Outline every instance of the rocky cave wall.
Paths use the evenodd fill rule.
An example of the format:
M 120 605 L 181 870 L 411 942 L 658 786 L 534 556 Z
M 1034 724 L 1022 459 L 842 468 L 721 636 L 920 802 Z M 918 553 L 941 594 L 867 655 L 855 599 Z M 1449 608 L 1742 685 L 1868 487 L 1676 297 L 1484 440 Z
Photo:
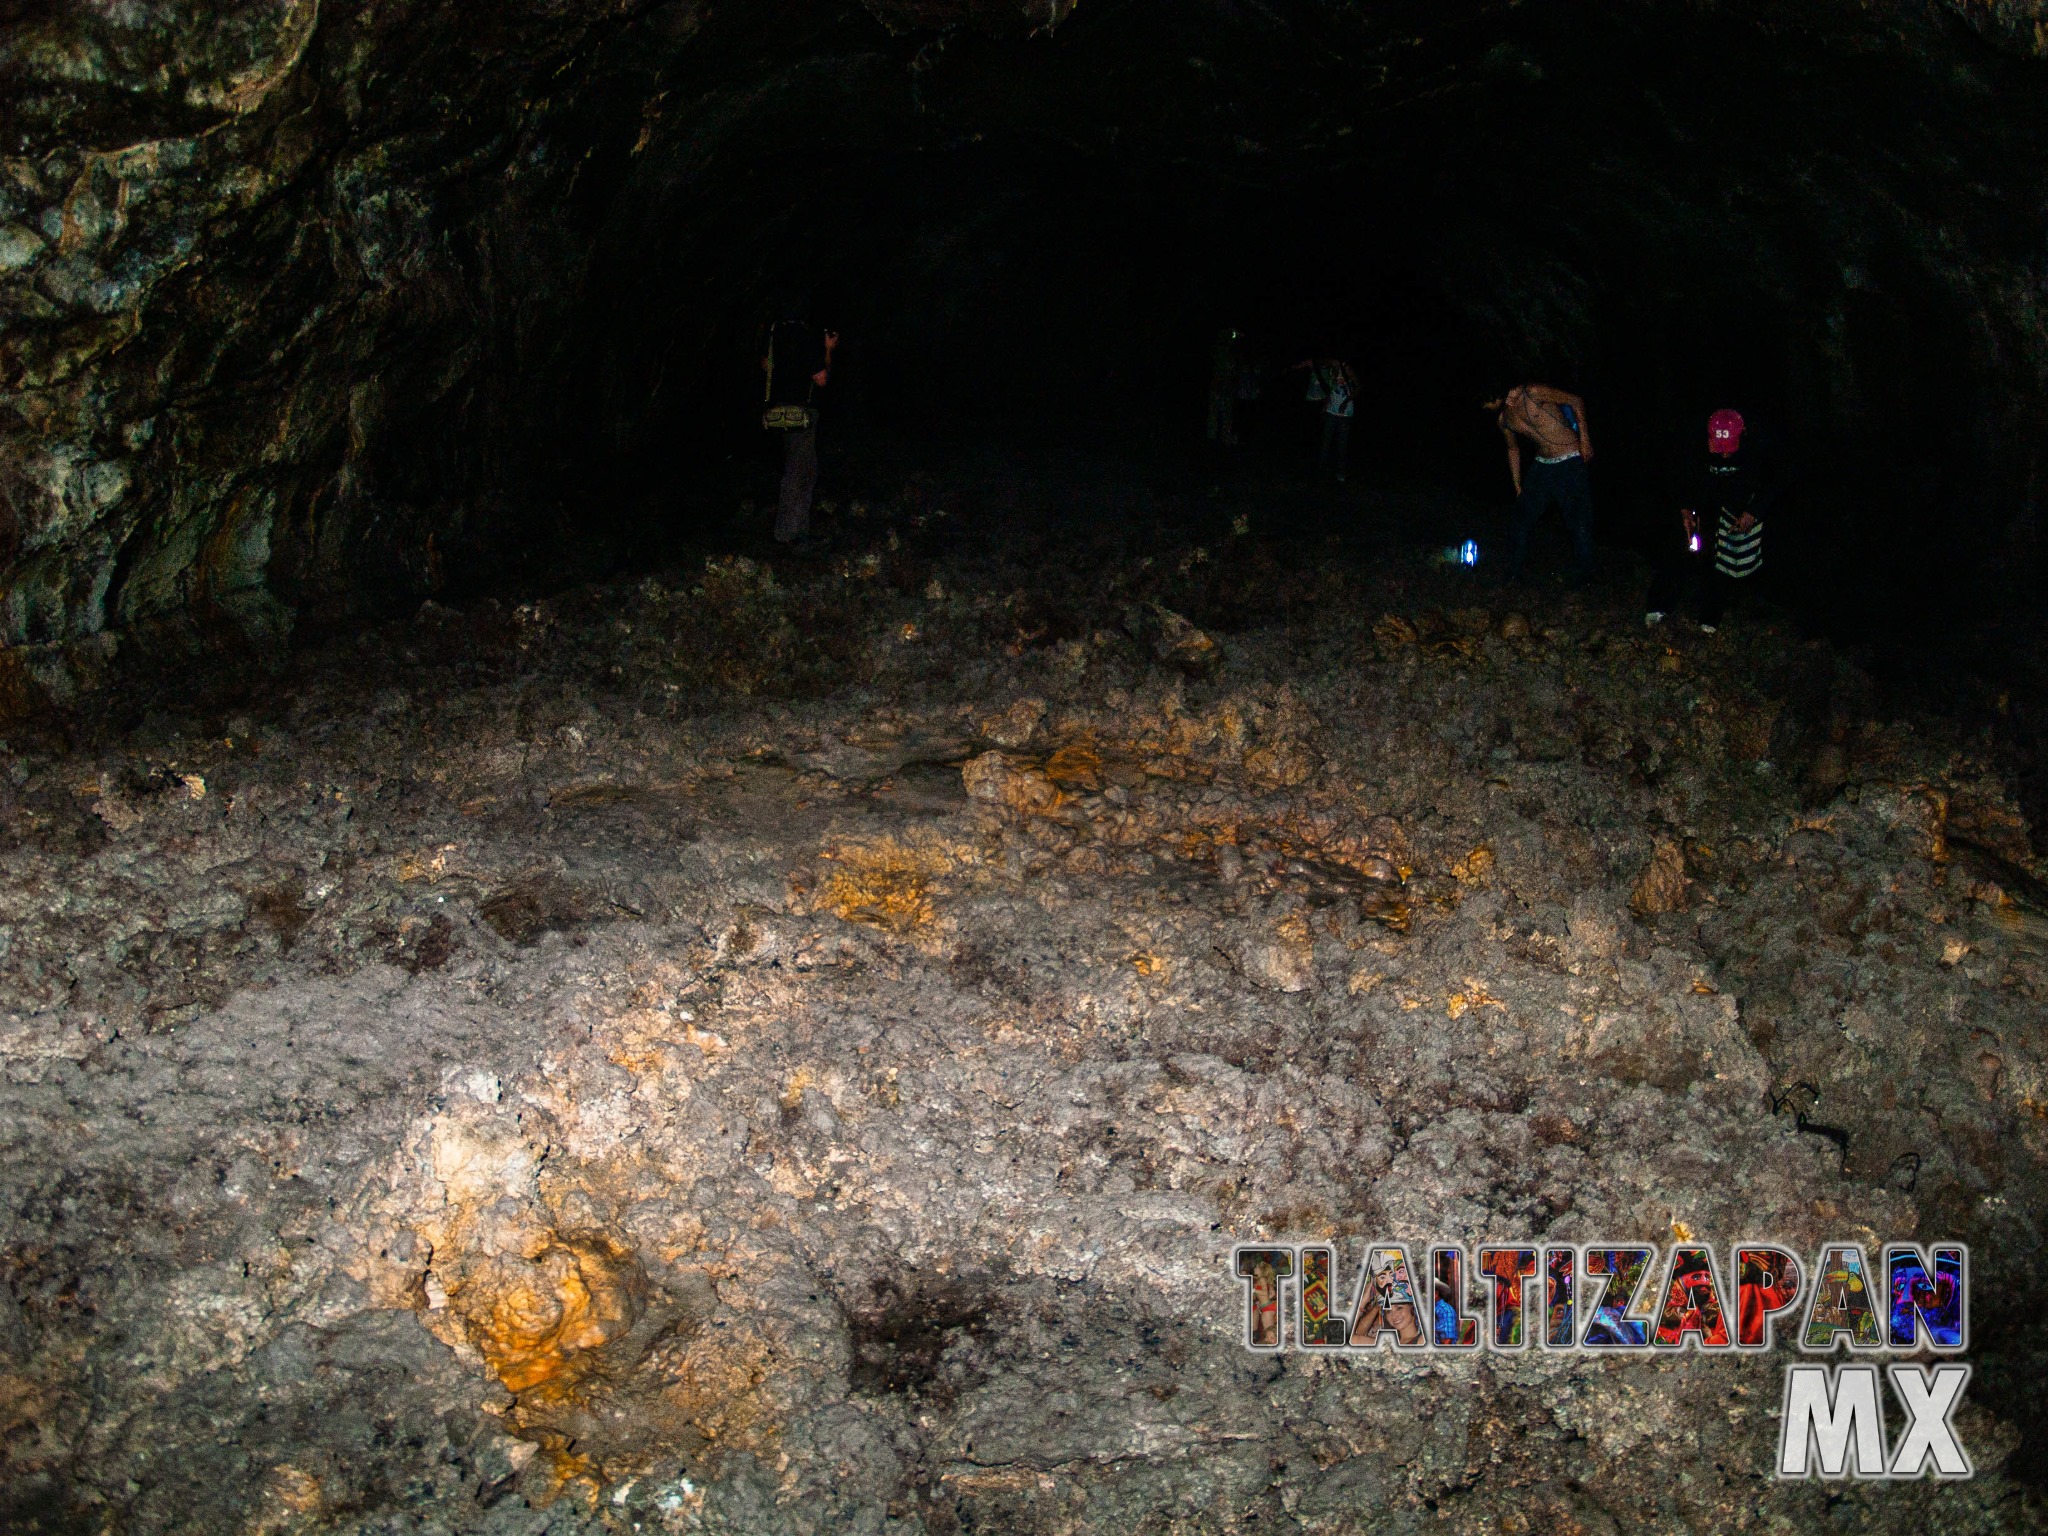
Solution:
M 929 304 L 949 258 L 1021 176 L 1053 207 L 1066 164 L 1194 206 L 1195 243 L 1287 207 L 1381 207 L 1362 244 L 1428 279 L 1510 367 L 1563 366 L 1613 390 L 1646 462 L 1656 426 L 1718 374 L 1757 383 L 1816 426 L 1808 450 L 1847 504 L 1872 494 L 1961 516 L 1980 557 L 2028 557 L 2048 388 L 2039 57 L 2048 51 L 2040 3 L 1878 7 L 1275 5 L 1074 9 L 1063 0 L 871 0 L 865 7 L 784 0 L 731 13 L 689 0 L 564 0 L 490 7 L 297 0 L 75 6 L 16 0 L 0 8 L 0 153 L 0 627 L 10 708 L 90 682 L 115 655 L 256 646 L 482 569 L 560 573 L 566 551 L 601 563 L 606 459 L 699 405 L 768 289 L 815 243 L 822 219 L 855 224 L 889 165 L 946 161 L 982 198 L 935 211 L 925 263 L 896 260 L 887 219 L 859 230 L 868 272 L 908 272 L 871 306 L 878 325 Z

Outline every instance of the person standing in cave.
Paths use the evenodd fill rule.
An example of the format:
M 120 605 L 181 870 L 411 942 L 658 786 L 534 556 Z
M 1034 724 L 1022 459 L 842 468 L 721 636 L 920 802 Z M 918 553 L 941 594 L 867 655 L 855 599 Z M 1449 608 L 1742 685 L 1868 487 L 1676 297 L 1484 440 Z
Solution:
M 1322 433 L 1319 466 L 1341 484 L 1347 479 L 1349 438 L 1355 413 L 1356 375 L 1348 363 L 1333 358 L 1306 360 L 1295 365 L 1295 370 L 1308 369 L 1309 379 L 1306 400 L 1322 405 Z
M 1764 518 L 1769 501 L 1758 466 L 1742 451 L 1747 425 L 1739 411 L 1722 408 L 1708 419 L 1707 453 L 1679 513 L 1683 540 L 1675 556 L 1662 563 L 1647 600 L 1646 624 L 1654 626 L 1690 595 L 1698 595 L 1701 630 L 1716 633 L 1731 598 L 1746 590 L 1762 571 Z
M 1239 446 L 1235 415 L 1239 397 L 1239 381 L 1245 366 L 1240 355 L 1241 334 L 1232 328 L 1219 331 L 1212 356 L 1207 439 L 1226 450 Z
M 1357 377 L 1349 364 L 1341 359 L 1331 359 L 1323 365 L 1326 393 L 1320 466 L 1340 484 L 1347 480 L 1349 442 L 1356 406 Z
M 1592 507 L 1588 466 L 1593 455 L 1586 406 L 1581 396 L 1545 385 L 1525 384 L 1510 390 L 1501 400 L 1488 402 L 1504 437 L 1517 500 L 1510 524 L 1507 580 L 1520 579 L 1530 532 L 1550 507 L 1555 506 L 1574 540 L 1573 584 L 1583 585 L 1593 570 Z M 1527 438 L 1535 448 L 1534 463 L 1524 470 L 1521 438 Z
M 816 392 L 828 386 L 833 355 L 839 340 L 836 331 L 820 329 L 805 317 L 778 321 L 769 328 L 761 366 L 765 376 L 763 426 L 784 435 L 784 460 L 774 532 L 777 543 L 793 544 L 807 537 L 818 472 Z M 801 314 L 801 306 L 790 306 L 791 312 Z

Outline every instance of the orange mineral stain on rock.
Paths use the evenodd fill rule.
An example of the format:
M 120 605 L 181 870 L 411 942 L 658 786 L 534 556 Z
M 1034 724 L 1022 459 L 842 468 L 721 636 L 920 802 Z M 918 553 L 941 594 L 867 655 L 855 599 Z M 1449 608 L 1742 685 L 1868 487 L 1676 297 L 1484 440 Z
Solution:
M 1453 994 L 1447 999 L 1446 1010 L 1449 1017 L 1455 1019 L 1462 1017 L 1468 1010 L 1491 1007 L 1506 1012 L 1506 1003 L 1496 996 L 1477 978 L 1466 977 L 1464 990 Z
M 1633 889 L 1630 905 L 1639 916 L 1647 916 L 1678 911 L 1686 904 L 1689 884 L 1683 851 L 1674 841 L 1660 840 L 1656 845 L 1651 858 Z
M 1486 883 L 1495 865 L 1495 856 L 1491 848 L 1485 845 L 1474 847 L 1464 858 L 1451 865 L 1451 873 L 1461 884 L 1478 885 Z
M 460 1315 L 470 1338 L 507 1390 L 519 1395 L 544 1386 L 566 1389 L 580 1376 L 585 1357 L 630 1329 L 644 1306 L 645 1281 L 631 1255 L 599 1233 L 557 1236 L 530 1259 L 478 1266 L 447 1288 L 449 1306 Z
M 1061 788 L 1091 791 L 1101 789 L 1103 764 L 1102 758 L 1092 743 L 1084 740 L 1071 742 L 1061 747 L 1045 759 L 1041 769 L 1046 777 Z
M 836 843 L 821 854 L 832 866 L 819 887 L 818 904 L 845 920 L 900 931 L 923 926 L 934 919 L 931 883 L 959 863 L 953 850 L 940 842 L 911 843 L 885 837 Z

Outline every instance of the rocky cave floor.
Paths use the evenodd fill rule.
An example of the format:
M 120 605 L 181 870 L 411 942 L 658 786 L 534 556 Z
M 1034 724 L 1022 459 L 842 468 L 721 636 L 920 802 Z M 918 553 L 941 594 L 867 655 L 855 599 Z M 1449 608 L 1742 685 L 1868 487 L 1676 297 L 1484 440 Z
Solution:
M 1227 497 L 1152 537 L 1119 537 L 1087 506 L 1034 534 L 976 535 L 1018 512 L 929 480 L 834 515 L 834 550 L 807 563 L 728 555 L 523 607 L 478 600 L 308 650 L 236 704 L 160 688 L 118 736 L 24 724 L 10 734 L 0 795 L 0 1189 L 6 1211 L 0 1393 L 9 1529 L 52 1532 L 1085 1531 L 2015 1531 L 2041 1528 L 2039 1495 L 2008 1473 L 2041 1343 L 2033 1269 L 2048 1153 L 2048 951 L 2028 835 L 1990 750 L 1937 721 L 1890 717 L 1848 661 L 1762 618 L 1645 633 L 1625 580 L 1584 596 L 1496 590 L 1425 562 L 1276 543 Z M 1327 1360 L 1249 1355 L 1229 1247 L 1260 1236 L 1428 1241 L 1640 1239 L 1964 1238 L 1974 1244 L 1977 1384 L 1960 1424 L 1981 1475 L 1966 1485 L 1779 1484 L 1771 1476 L 1782 1359 L 1519 1357 Z

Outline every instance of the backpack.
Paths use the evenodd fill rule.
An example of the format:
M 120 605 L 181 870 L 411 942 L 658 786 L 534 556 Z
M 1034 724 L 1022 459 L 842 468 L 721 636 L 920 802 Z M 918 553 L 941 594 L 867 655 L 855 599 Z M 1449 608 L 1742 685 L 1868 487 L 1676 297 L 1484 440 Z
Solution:
M 768 364 L 764 386 L 764 408 L 762 423 L 764 429 L 788 431 L 804 430 L 816 424 L 817 413 L 810 403 L 815 393 L 815 385 L 807 380 L 803 403 L 774 403 L 775 373 L 775 347 L 778 333 L 791 327 L 789 323 L 778 323 L 769 329 L 767 354 Z

